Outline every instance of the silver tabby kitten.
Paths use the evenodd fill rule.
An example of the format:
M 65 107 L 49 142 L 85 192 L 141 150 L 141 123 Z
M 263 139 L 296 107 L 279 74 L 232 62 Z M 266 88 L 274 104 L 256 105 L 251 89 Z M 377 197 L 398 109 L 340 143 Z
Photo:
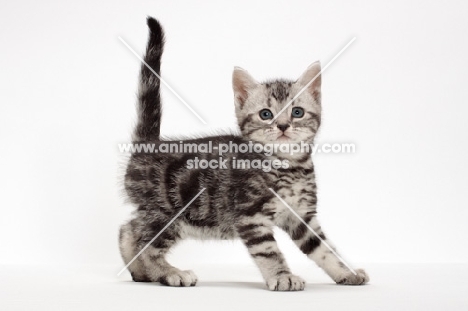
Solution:
M 226 169 L 188 169 L 187 161 L 196 157 L 200 159 L 219 159 L 218 151 L 207 153 L 134 153 L 129 161 L 125 177 L 125 188 L 129 199 L 136 207 L 133 218 L 121 227 L 119 241 L 123 260 L 127 264 L 162 230 L 171 219 L 205 187 L 204 192 L 128 266 L 134 282 L 157 282 L 171 286 L 194 286 L 198 279 L 192 271 L 182 271 L 167 262 L 165 256 L 172 246 L 182 239 L 187 238 L 241 239 L 263 275 L 268 289 L 282 291 L 302 290 L 306 284 L 301 278 L 292 274 L 274 238 L 272 227 L 276 226 L 287 232 L 303 253 L 316 262 L 336 283 L 358 285 L 368 282 L 369 278 L 363 270 L 356 270 L 357 274 L 352 273 L 326 246 L 324 242 L 330 244 L 316 219 L 316 189 L 314 169 L 310 153 L 276 153 L 270 156 L 257 153 L 243 154 L 231 152 L 221 156 L 230 163 L 234 158 L 252 160 L 287 160 L 287 167 L 274 168 L 267 172 L 261 169 L 233 168 L 228 165 Z M 233 75 L 236 114 L 242 135 L 216 136 L 184 141 L 188 143 L 202 144 L 211 141 L 213 145 L 232 142 L 239 144 L 251 141 L 262 143 L 312 143 L 320 124 L 321 108 L 321 81 L 320 76 L 282 113 L 269 125 L 278 112 L 310 81 L 320 72 L 320 65 L 317 61 L 309 67 L 297 81 L 277 80 L 259 84 L 243 69 L 235 68 Z M 168 143 L 160 138 L 161 103 L 160 98 L 160 81 L 146 66 L 142 65 L 138 98 L 138 120 L 133 139 L 133 143 Z M 146 63 L 159 74 L 164 37 L 160 24 L 154 18 L 148 18 L 150 33 L 145 59 Z M 317 238 L 268 188 L 273 188 L 322 239 Z

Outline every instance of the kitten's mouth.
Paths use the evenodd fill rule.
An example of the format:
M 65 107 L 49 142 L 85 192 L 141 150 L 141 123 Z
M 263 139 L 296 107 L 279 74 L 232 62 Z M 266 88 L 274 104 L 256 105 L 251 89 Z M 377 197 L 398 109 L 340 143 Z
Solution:
M 277 136 L 277 141 L 285 141 L 290 140 L 290 137 L 289 137 L 284 134 L 280 135 L 278 138 Z

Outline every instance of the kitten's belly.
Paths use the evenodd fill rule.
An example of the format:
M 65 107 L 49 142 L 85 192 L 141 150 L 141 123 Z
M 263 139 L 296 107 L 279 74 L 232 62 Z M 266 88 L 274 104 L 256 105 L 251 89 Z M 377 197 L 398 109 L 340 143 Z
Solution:
M 187 224 L 182 224 L 179 233 L 182 239 L 189 238 L 200 240 L 230 240 L 238 238 L 238 236 L 234 230 L 227 228 L 220 228 L 219 226 L 215 227 L 202 227 L 194 226 Z

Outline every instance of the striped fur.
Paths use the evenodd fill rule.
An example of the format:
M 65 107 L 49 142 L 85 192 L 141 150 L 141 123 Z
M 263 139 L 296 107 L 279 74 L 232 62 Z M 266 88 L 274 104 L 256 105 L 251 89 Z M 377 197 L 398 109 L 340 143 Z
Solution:
M 133 280 L 139 282 L 157 282 L 170 286 L 194 286 L 198 279 L 192 271 L 182 271 L 166 262 L 165 255 L 179 241 L 186 238 L 211 239 L 240 239 L 259 268 L 269 289 L 281 291 L 303 290 L 305 283 L 300 277 L 293 275 L 276 243 L 272 228 L 278 226 L 288 233 L 301 251 L 325 270 L 335 282 L 342 284 L 362 284 L 368 281 L 368 277 L 361 269 L 356 277 L 322 244 L 321 239 L 330 244 L 317 221 L 316 214 L 317 199 L 314 167 L 309 152 L 293 155 L 278 153 L 272 155 L 228 153 L 221 157 L 229 164 L 235 158 L 264 161 L 276 159 L 288 161 L 289 167 L 276 169 L 266 172 L 258 169 L 234 168 L 228 165 L 227 169 L 187 169 L 187 160 L 196 158 L 209 160 L 218 159 L 220 155 L 216 151 L 211 153 L 190 153 L 178 154 L 156 153 L 136 153 L 131 156 L 125 177 L 125 189 L 130 202 L 136 206 L 133 218 L 120 228 L 120 248 L 123 259 L 126 264 L 173 218 L 202 188 L 207 188 L 129 267 Z M 256 82 L 246 71 L 236 67 L 233 78 L 236 112 L 242 135 L 215 136 L 189 140 L 185 143 L 203 144 L 210 141 L 215 145 L 232 142 L 239 144 L 252 140 L 260 143 L 277 142 L 285 139 L 290 142 L 312 142 L 320 125 L 321 102 L 319 78 L 281 115 L 271 124 L 259 117 L 259 111 L 268 108 L 276 115 L 321 67 L 316 62 L 296 81 L 278 80 L 261 83 Z M 161 106 L 159 92 L 159 81 L 146 67 L 142 66 L 139 99 L 138 123 L 135 132 L 134 141 L 161 143 L 160 132 Z M 158 22 L 149 17 L 150 36 L 145 61 L 159 73 L 164 36 Z M 319 235 L 321 240 L 313 234 L 267 189 L 273 188 Z M 306 111 L 302 118 L 292 118 L 291 107 L 301 107 Z
M 159 139 L 160 133 L 161 108 L 160 87 L 160 80 L 145 64 L 141 64 L 139 89 L 138 92 L 138 104 L 137 109 L 138 115 L 138 119 L 133 138 L 134 142 L 150 141 Z M 164 42 L 164 33 L 162 28 L 158 21 L 148 16 L 147 23 L 149 30 L 149 37 L 144 60 L 148 66 L 154 70 L 160 76 L 161 57 L 163 52 Z

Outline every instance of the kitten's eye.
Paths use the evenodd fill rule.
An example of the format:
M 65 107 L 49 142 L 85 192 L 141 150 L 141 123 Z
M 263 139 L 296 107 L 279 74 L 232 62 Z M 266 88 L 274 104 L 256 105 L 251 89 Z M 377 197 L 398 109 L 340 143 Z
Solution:
M 268 109 L 262 109 L 259 113 L 260 116 L 262 120 L 272 119 L 273 117 L 273 116 L 272 112 Z
M 292 112 L 292 117 L 296 118 L 300 118 L 304 116 L 304 110 L 300 107 L 293 107 Z

